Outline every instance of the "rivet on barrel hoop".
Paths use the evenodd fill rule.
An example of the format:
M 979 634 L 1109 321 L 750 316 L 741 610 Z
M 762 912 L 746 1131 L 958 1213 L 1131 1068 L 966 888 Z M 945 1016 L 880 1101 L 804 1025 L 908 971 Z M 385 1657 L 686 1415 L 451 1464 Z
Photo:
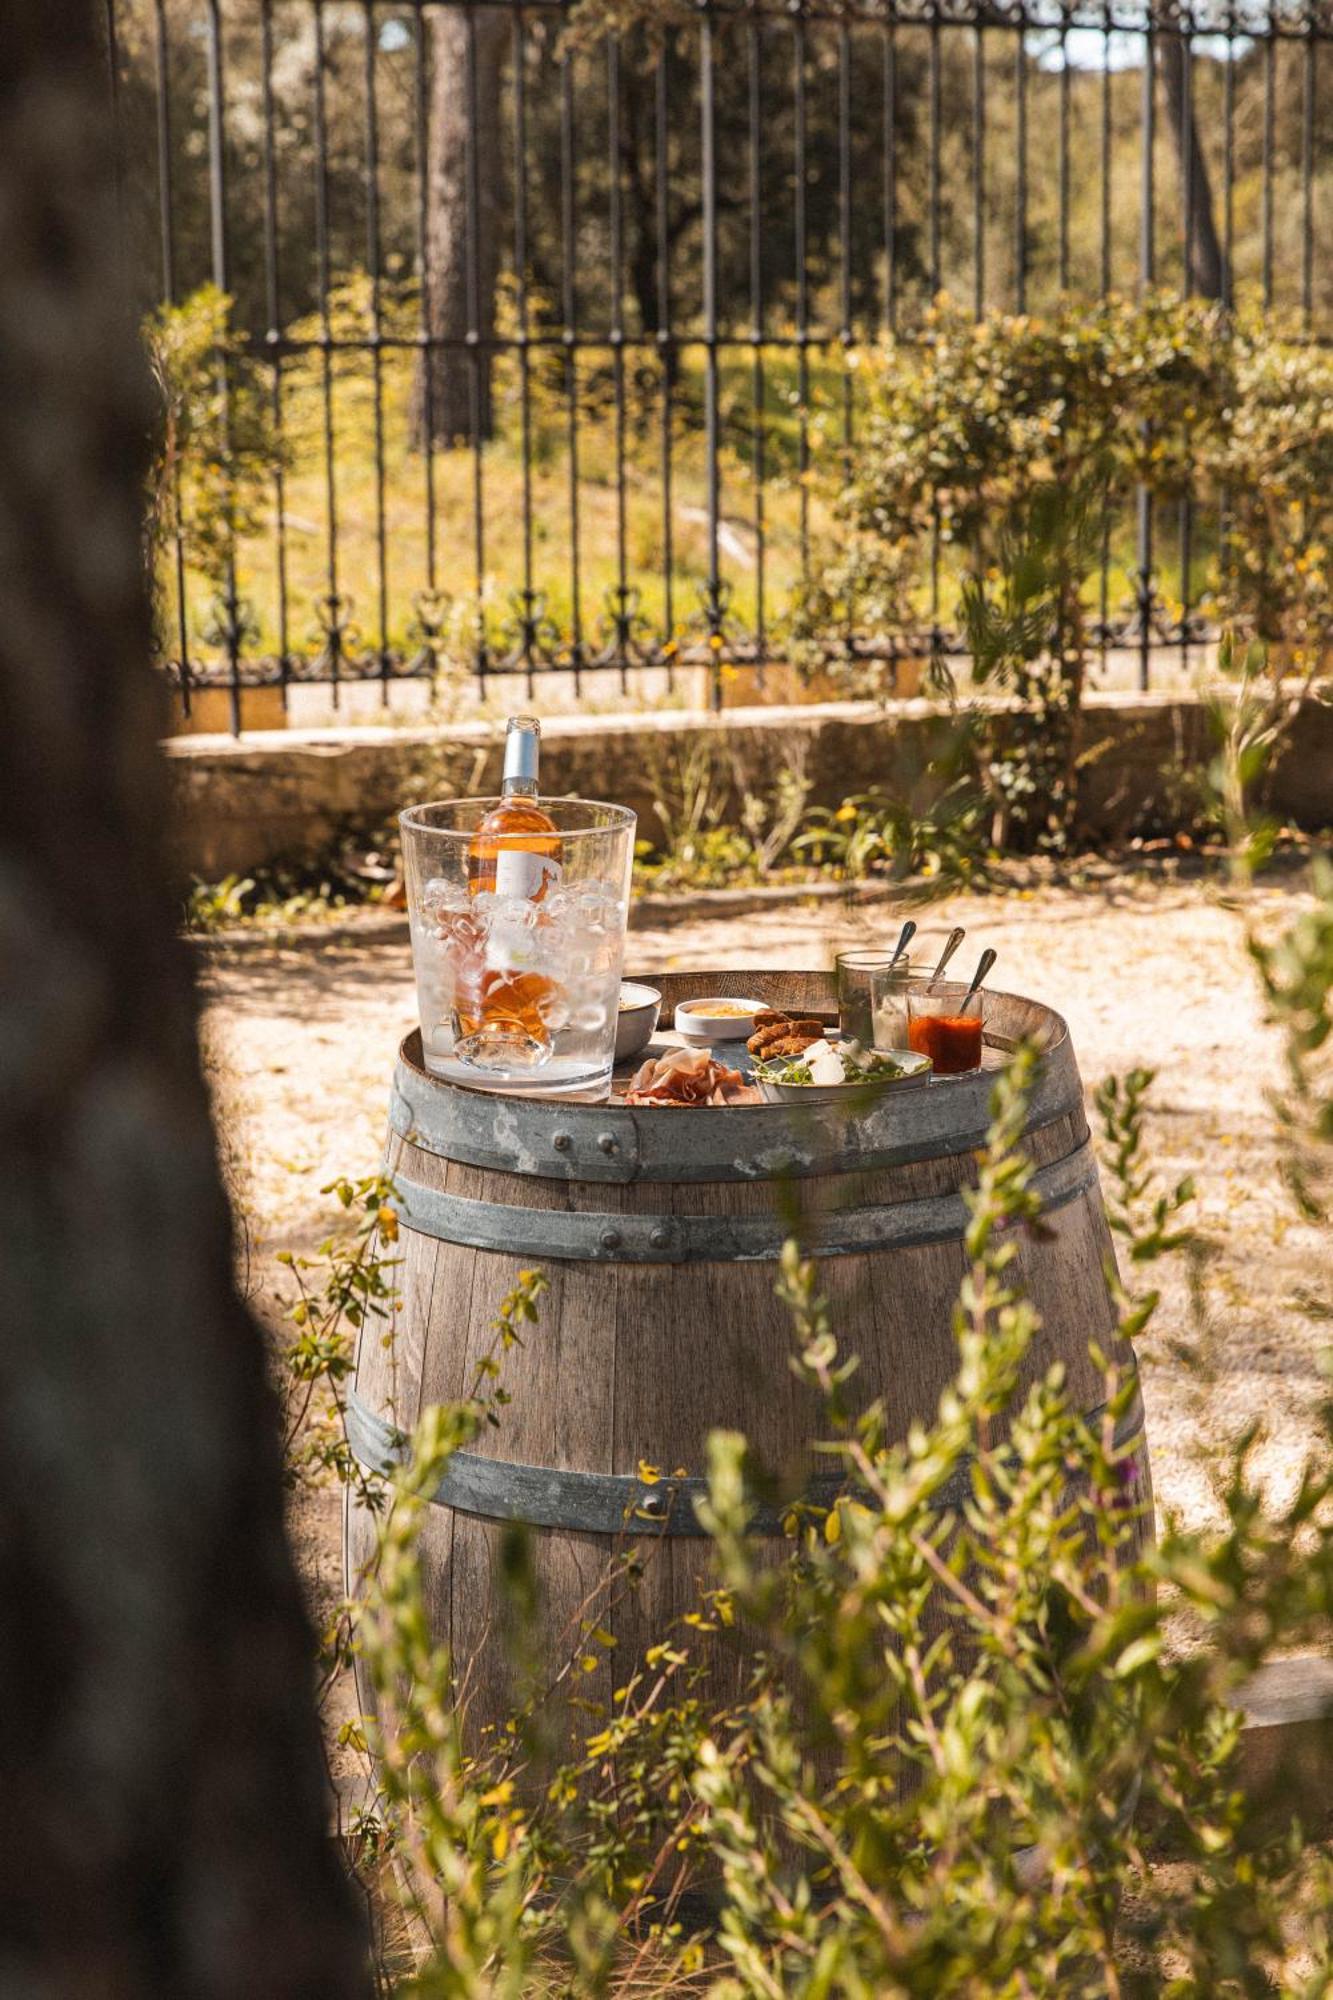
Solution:
M 603 1154 L 612 1155 L 618 1151 L 619 1142 L 614 1133 L 604 1132 L 598 1136 L 598 1145 Z
M 666 1496 L 659 1492 L 649 1492 L 643 1496 L 639 1502 L 637 1512 L 652 1519 L 660 1519 L 665 1517 L 667 1510 Z
M 652 1247 L 660 1249 L 667 1247 L 672 1239 L 669 1228 L 664 1225 L 659 1225 L 650 1232 L 650 1243 Z
M 552 1138 L 552 1147 L 559 1152 L 568 1152 L 572 1146 L 572 1139 L 570 1134 L 563 1132 L 556 1132 Z
M 620 1247 L 622 1240 L 621 1232 L 614 1229 L 607 1229 L 601 1233 L 600 1241 L 602 1248 L 608 1251 L 612 1251 Z

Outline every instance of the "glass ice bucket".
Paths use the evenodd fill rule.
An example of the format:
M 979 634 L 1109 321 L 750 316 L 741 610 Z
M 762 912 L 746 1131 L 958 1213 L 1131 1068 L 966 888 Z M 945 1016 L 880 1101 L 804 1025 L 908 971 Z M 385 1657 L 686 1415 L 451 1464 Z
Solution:
M 486 797 L 412 807 L 399 815 L 423 1050 L 428 1069 L 449 1081 L 493 1091 L 598 1098 L 608 1092 L 613 1063 L 636 824 L 635 812 L 619 806 L 587 801 L 541 799 L 555 834 L 500 841 L 501 857 L 533 851 L 532 864 L 485 869 L 477 836 L 479 824 L 503 802 Z

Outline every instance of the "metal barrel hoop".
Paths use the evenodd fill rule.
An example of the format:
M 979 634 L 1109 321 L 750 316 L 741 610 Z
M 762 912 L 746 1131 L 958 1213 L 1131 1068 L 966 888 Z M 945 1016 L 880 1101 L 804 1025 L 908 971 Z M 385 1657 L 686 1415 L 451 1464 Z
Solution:
M 509 1462 L 459 1450 L 454 1454 L 430 1499 L 466 1515 L 573 1533 L 657 1535 L 673 1538 L 706 1538 L 697 1505 L 709 1492 L 706 1478 L 681 1474 L 646 1480 L 637 1474 L 610 1474 Z M 347 1437 L 357 1461 L 369 1472 L 391 1478 L 411 1457 L 407 1440 L 393 1426 L 370 1410 L 354 1391 L 348 1395 L 346 1410 Z M 794 1508 L 805 1506 L 826 1511 L 852 1485 L 844 1471 L 809 1475 L 799 1495 L 779 1505 L 755 1502 L 748 1517 L 748 1533 L 756 1537 L 779 1538 Z M 1114 1428 L 1113 1449 L 1118 1456 L 1130 1452 L 1143 1434 L 1144 1414 L 1138 1388 Z M 934 1497 L 940 1512 L 960 1508 L 971 1494 L 971 1457 L 964 1459 Z M 1087 1426 L 1096 1428 L 1106 1412 L 1102 1405 L 1085 1415 Z
M 824 1257 L 853 1255 L 962 1238 L 970 1215 L 962 1194 L 939 1195 L 896 1203 L 834 1210 L 793 1225 L 782 1217 L 654 1214 L 519 1208 L 445 1193 L 398 1175 L 394 1178 L 400 1219 L 406 1228 L 442 1241 L 543 1262 L 658 1263 L 777 1261 L 788 1238 L 796 1234 L 811 1253 Z M 1077 1199 L 1097 1183 L 1097 1168 L 1089 1141 L 1035 1173 L 1031 1184 L 1048 1215 Z

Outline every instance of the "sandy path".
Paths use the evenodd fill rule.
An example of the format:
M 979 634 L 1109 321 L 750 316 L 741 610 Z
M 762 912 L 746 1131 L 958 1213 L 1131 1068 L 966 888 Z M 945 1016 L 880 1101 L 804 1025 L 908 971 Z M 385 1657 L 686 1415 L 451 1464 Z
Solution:
M 1113 886 L 954 897 L 921 917 L 926 948 L 955 922 L 968 924 L 973 942 L 990 941 L 1002 954 L 994 982 L 1047 1000 L 1069 1018 L 1086 1085 L 1139 1064 L 1159 1069 L 1150 1125 L 1154 1159 L 1163 1176 L 1197 1175 L 1200 1224 L 1219 1245 L 1204 1286 L 1216 1376 L 1178 1345 L 1194 1338 L 1183 1273 L 1169 1279 L 1157 1332 L 1144 1355 L 1145 1389 L 1159 1502 L 1197 1520 L 1209 1511 L 1208 1481 L 1198 1453 L 1251 1417 L 1262 1416 L 1270 1433 L 1259 1462 L 1280 1483 L 1292 1477 L 1318 1387 L 1319 1334 L 1292 1296 L 1324 1278 L 1328 1251 L 1318 1232 L 1296 1221 L 1280 1184 L 1266 1091 L 1278 1078 L 1277 1048 L 1241 946 L 1242 922 L 1206 885 L 1120 880 Z M 290 945 L 212 946 L 202 953 L 209 1052 L 238 1186 L 250 1220 L 261 1305 L 276 1248 L 313 1246 L 326 1232 L 333 1211 L 318 1189 L 336 1174 L 370 1172 L 378 1159 L 388 1076 L 399 1037 L 414 1023 L 409 947 L 369 935 L 352 943 L 312 937 Z M 835 942 L 878 941 L 893 923 L 882 906 L 855 912 L 811 903 L 635 933 L 627 961 L 634 972 L 691 964 L 827 965 Z M 318 1593 L 337 1591 L 337 1512 L 331 1500 L 302 1506 L 298 1527 Z M 1293 882 L 1254 891 L 1247 913 L 1267 929 L 1291 920 L 1304 896 Z

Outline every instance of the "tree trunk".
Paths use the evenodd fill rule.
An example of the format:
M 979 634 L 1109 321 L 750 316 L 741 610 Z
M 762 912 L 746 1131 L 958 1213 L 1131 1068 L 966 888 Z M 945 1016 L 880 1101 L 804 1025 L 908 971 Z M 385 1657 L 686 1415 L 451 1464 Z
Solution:
M 470 344 L 430 348 L 418 370 L 413 425 L 415 443 L 449 445 L 492 435 L 492 356 L 482 343 L 493 335 L 499 260 L 502 159 L 500 117 L 502 65 L 512 23 L 503 8 L 440 8 L 433 28 L 433 71 L 427 178 L 427 220 L 424 274 L 428 330 L 432 339 Z
M 196 1042 L 196 1002 L 162 838 L 168 808 L 139 526 L 152 416 L 145 369 L 123 307 L 105 120 L 106 82 L 91 0 L 0 0 L 0 658 L 0 1266 L 0 1702 L 5 1718 L 0 1794 L 10 1837 L 0 1900 L 6 1994 L 119 1997 L 351 1996 L 365 1991 L 363 1944 L 347 1885 L 325 1834 L 311 1641 L 285 1532 L 278 1429 L 260 1335 L 233 1287 L 231 1235 Z
M 1154 37 L 1164 89 L 1167 115 L 1174 141 L 1181 179 L 1189 245 L 1189 290 L 1205 299 L 1220 300 L 1228 295 L 1226 265 L 1215 222 L 1210 176 L 1198 133 L 1188 75 L 1188 45 L 1182 34 L 1163 32 Z

